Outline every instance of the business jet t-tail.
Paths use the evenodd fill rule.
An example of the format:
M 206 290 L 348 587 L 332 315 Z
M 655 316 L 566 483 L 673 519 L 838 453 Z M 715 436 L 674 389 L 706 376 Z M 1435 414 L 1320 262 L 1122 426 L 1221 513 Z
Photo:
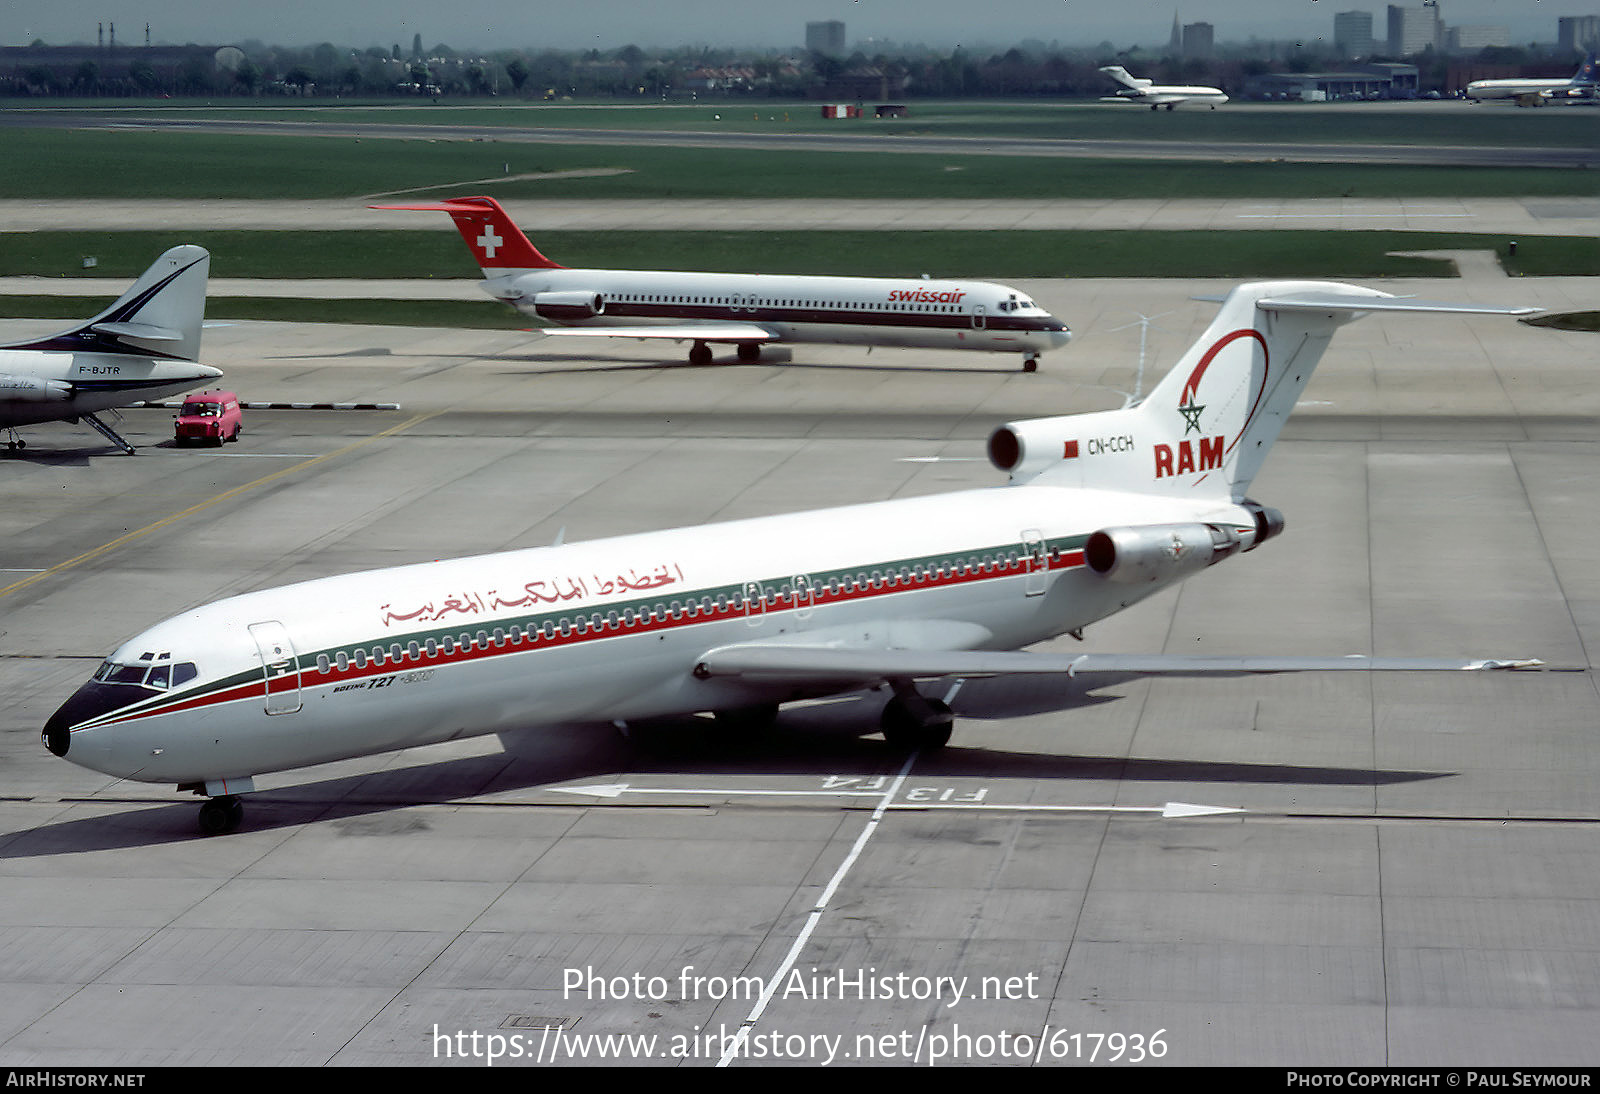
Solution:
M 1575 102 L 1600 98 L 1600 67 L 1597 63 L 1596 51 L 1591 50 L 1572 77 L 1568 79 L 1494 79 L 1474 81 L 1468 84 L 1464 95 L 1470 100 L 1512 99 L 1519 106 L 1543 106 L 1550 102 Z
M 0 427 L 11 431 L 8 450 L 26 447 L 14 432 L 17 426 L 53 421 L 85 422 L 130 456 L 136 450 L 99 416 L 100 412 L 142 400 L 159 398 L 188 391 L 222 375 L 221 370 L 197 363 L 210 258 L 206 249 L 185 244 L 168 250 L 108 309 L 81 325 L 46 338 L 0 347 Z
M 1163 107 L 1170 111 L 1180 104 L 1191 103 L 1204 103 L 1211 108 L 1229 101 L 1229 96 L 1218 88 L 1200 86 L 1156 85 L 1151 79 L 1132 77 L 1123 66 L 1104 66 L 1097 70 L 1125 87 L 1114 95 L 1102 98 L 1101 102 L 1132 102 L 1149 106 L 1152 111 Z
M 740 361 L 759 361 L 762 346 L 771 343 L 814 343 L 1020 353 L 1025 371 L 1035 371 L 1040 353 L 1067 344 L 1069 329 L 1017 289 L 986 282 L 850 277 L 576 269 L 563 268 L 540 253 L 492 197 L 469 197 L 422 203 L 373 206 L 382 209 L 442 211 L 449 214 L 484 272 L 484 290 L 522 312 L 553 324 L 545 333 L 610 337 L 653 338 L 692 342 L 688 361 L 699 366 L 712 363 L 711 344 L 734 343 Z
M 737 722 L 772 717 L 783 702 L 888 684 L 880 728 L 893 745 L 938 748 L 952 733 L 951 708 L 919 691 L 919 680 L 1032 673 L 1230 673 L 1259 671 L 1517 668 L 1529 661 L 1063 654 L 1021 652 L 1021 647 L 1082 629 L 1219 562 L 1253 550 L 1282 531 L 1282 514 L 1247 497 L 1251 484 L 1337 326 L 1375 310 L 1520 313 L 1524 310 L 1422 303 L 1334 282 L 1264 282 L 1236 287 L 1207 331 L 1142 403 L 1113 411 L 1012 422 L 994 430 L 987 451 L 1011 485 L 339 575 L 200 604 L 125 641 L 46 723 L 42 739 L 50 752 L 98 772 L 205 793 L 201 827 L 215 833 L 238 826 L 243 794 L 260 774 L 481 734 L 518 732 L 561 722 L 616 722 L 709 711 Z

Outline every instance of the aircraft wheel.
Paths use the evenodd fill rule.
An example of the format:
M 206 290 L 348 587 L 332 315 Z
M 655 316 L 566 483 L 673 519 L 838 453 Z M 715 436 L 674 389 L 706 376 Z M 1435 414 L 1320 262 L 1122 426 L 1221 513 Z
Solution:
M 1038 367 L 1038 359 L 1034 356 L 1028 356 L 1024 358 L 1022 366 L 1022 372 L 1029 373 L 1036 372 Z
M 696 342 L 689 352 L 689 361 L 692 365 L 701 366 L 709 365 L 712 361 L 712 352 L 704 343 Z
M 896 749 L 933 751 L 945 747 L 951 738 L 953 727 L 953 712 L 946 703 L 917 696 L 911 703 L 898 696 L 886 703 L 879 724 L 887 742 Z
M 748 363 L 759 361 L 761 357 L 761 345 L 757 343 L 739 343 L 737 349 L 737 356 L 740 361 Z
M 239 827 L 243 817 L 243 804 L 238 796 L 230 795 L 210 799 L 202 805 L 199 814 L 199 827 L 204 834 L 210 836 L 231 833 Z

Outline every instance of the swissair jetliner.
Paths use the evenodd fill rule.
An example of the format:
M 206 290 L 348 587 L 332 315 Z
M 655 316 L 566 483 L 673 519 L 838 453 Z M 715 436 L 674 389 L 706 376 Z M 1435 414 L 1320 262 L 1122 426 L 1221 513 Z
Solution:
M 0 347 L 0 427 L 12 432 L 7 449 L 25 448 L 26 443 L 14 435 L 16 426 L 53 421 L 84 421 L 129 455 L 134 448 L 98 416 L 99 412 L 139 401 L 182 393 L 223 375 L 219 369 L 197 363 L 210 256 L 201 246 L 185 245 L 169 249 L 107 310 L 78 326 L 47 338 Z
M 1026 673 L 1162 673 L 1519 668 L 1529 661 L 1034 654 L 1019 648 L 1086 627 L 1218 562 L 1255 549 L 1282 530 L 1284 518 L 1246 493 L 1336 327 L 1373 310 L 1521 313 L 1531 310 L 1421 303 L 1346 284 L 1289 281 L 1239 285 L 1210 326 L 1143 402 L 1119 410 L 1007 423 L 990 435 L 988 455 L 1010 485 L 338 575 L 200 604 L 125 641 L 48 721 L 41 736 L 50 752 L 98 772 L 208 794 L 200 825 L 209 833 L 233 829 L 243 816 L 239 798 L 260 774 L 464 737 L 574 722 L 616 722 L 709 711 L 743 724 L 775 716 L 779 703 L 887 684 L 892 691 L 879 724 L 891 744 L 939 748 L 951 735 L 951 708 L 918 690 L 918 680 Z
M 1469 100 L 1514 99 L 1519 106 L 1541 106 L 1548 102 L 1595 100 L 1600 97 L 1600 67 L 1597 63 L 1596 51 L 1591 50 L 1572 77 L 1568 79 L 1493 79 L 1473 81 L 1468 84 L 1465 94 Z
M 756 362 L 765 343 L 814 343 L 960 350 L 1021 354 L 1024 371 L 1035 371 L 1039 354 L 1067 343 L 1069 329 L 1017 289 L 985 282 L 849 277 L 568 269 L 541 255 L 493 198 L 469 197 L 424 203 L 372 206 L 381 209 L 442 211 L 449 214 L 483 270 L 485 291 L 522 312 L 554 324 L 544 333 L 612 337 L 653 338 L 692 342 L 689 363 L 704 366 L 712 361 L 711 343 L 734 343 L 739 361 Z
M 1132 102 L 1149 105 L 1152 111 L 1164 106 L 1169 112 L 1181 103 L 1206 103 L 1212 108 L 1229 101 L 1229 96 L 1218 88 L 1199 86 L 1157 85 L 1150 79 L 1133 77 L 1121 66 L 1105 66 L 1097 70 L 1125 87 L 1113 96 L 1102 98 L 1101 102 Z

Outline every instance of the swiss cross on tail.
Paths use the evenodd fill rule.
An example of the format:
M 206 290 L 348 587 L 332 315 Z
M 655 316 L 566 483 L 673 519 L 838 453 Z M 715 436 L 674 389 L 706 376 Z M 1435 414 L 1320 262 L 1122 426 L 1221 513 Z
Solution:
M 371 206 L 378 209 L 441 211 L 449 213 L 458 230 L 487 276 L 496 276 L 508 271 L 563 268 L 540 253 L 494 199 L 487 197 L 450 198 L 439 202 Z

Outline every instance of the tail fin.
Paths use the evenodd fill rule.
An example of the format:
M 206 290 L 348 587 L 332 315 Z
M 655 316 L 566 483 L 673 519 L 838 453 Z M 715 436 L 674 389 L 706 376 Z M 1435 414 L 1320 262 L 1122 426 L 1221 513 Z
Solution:
M 493 277 L 530 269 L 560 269 L 560 265 L 551 261 L 537 250 L 496 201 L 488 196 L 445 199 L 437 202 L 375 205 L 370 208 L 390 210 L 442 211 L 450 214 L 458 230 L 486 276 Z
M 111 307 L 81 325 L 41 340 L 4 347 L 8 348 L 104 353 L 197 360 L 203 323 L 210 255 L 203 247 L 182 244 L 163 253 Z
M 1571 80 L 1574 85 L 1592 85 L 1600 82 L 1600 65 L 1597 65 L 1597 51 L 1591 49 Z
M 1108 76 L 1117 82 L 1131 89 L 1142 89 L 1153 85 L 1153 80 L 1148 78 L 1139 78 L 1131 76 L 1123 66 L 1106 66 L 1100 67 L 1098 71 Z
M 1008 424 L 990 437 L 990 459 L 1016 481 L 1041 480 L 1056 484 L 1201 498 L 1243 499 L 1336 329 L 1374 310 L 1521 315 L 1537 310 L 1424 302 L 1339 283 L 1281 281 L 1239 285 L 1226 297 L 1215 320 L 1144 401 L 1128 409 Z

